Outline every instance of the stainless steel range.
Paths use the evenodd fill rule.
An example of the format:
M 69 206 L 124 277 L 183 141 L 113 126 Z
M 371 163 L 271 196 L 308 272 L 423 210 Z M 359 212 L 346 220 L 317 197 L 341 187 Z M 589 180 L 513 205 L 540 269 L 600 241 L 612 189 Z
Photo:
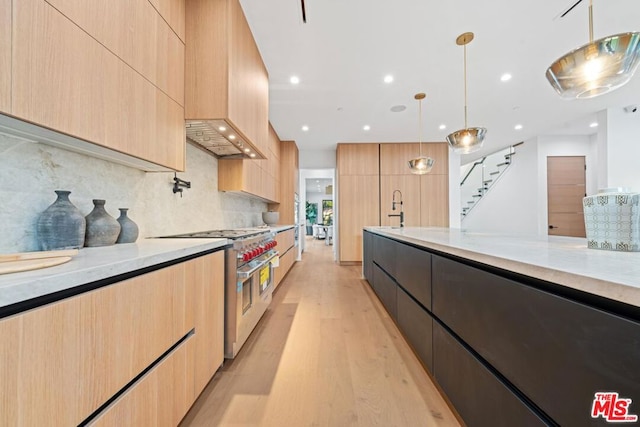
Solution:
M 262 228 L 251 228 L 247 229 L 213 230 L 162 237 L 169 238 L 226 238 L 232 240 L 232 247 L 225 252 L 226 269 L 225 274 L 225 358 L 231 359 L 235 357 L 271 303 L 273 288 L 273 269 L 279 255 L 276 249 L 275 233 L 270 230 Z

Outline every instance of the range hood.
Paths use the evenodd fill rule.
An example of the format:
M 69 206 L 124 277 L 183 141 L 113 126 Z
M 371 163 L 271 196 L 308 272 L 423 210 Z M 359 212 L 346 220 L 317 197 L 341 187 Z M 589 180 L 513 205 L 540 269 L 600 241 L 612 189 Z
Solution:
M 212 153 L 217 157 L 227 158 L 250 159 L 264 159 L 260 152 L 257 151 L 253 145 L 249 143 L 231 126 L 224 120 L 186 120 L 186 135 L 188 139 Z

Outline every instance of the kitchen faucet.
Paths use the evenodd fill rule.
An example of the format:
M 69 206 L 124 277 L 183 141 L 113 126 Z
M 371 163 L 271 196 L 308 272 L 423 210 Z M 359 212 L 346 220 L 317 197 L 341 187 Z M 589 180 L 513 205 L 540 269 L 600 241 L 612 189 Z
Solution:
M 404 215 L 403 208 L 402 195 L 401 191 L 397 189 L 393 191 L 392 198 L 392 210 L 396 211 L 396 205 L 399 204 L 400 206 L 400 213 L 398 214 L 389 214 L 388 217 L 399 217 L 400 219 L 400 227 L 404 227 Z M 396 198 L 396 193 L 399 193 L 399 200 L 400 201 L 396 202 L 395 196 Z

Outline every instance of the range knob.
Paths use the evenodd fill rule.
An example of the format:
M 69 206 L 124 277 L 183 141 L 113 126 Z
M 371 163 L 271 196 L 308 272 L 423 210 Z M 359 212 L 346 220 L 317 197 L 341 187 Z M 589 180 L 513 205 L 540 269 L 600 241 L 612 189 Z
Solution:
M 250 256 L 249 253 L 245 252 L 243 253 L 242 254 L 242 258 L 244 262 L 246 262 L 250 260 Z

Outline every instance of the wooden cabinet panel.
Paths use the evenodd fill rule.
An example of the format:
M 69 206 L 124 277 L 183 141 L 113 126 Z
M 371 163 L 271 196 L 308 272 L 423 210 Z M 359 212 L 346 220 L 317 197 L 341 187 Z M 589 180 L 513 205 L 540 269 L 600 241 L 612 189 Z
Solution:
M 279 286 L 279 285 L 289 271 L 295 263 L 297 254 L 297 251 L 295 247 L 293 247 L 280 256 L 280 266 L 274 269 L 274 281 L 275 287 Z
M 337 163 L 338 175 L 342 176 L 345 175 L 379 175 L 379 144 L 348 144 L 340 143 L 337 147 Z
M 592 419 L 585 409 L 590 407 L 596 391 L 615 390 L 622 396 L 640 396 L 640 324 L 535 288 L 441 257 L 433 256 L 433 309 L 435 314 L 478 353 L 560 425 L 601 425 L 600 421 Z M 549 378 L 563 379 L 549 385 Z
M 125 153 L 178 170 L 184 169 L 185 146 L 183 108 L 51 6 L 39 0 L 25 0 L 14 3 L 14 33 L 13 64 L 12 112 L 16 117 Z
M 280 183 L 279 196 L 280 204 L 269 205 L 269 210 L 274 210 L 279 212 L 279 224 L 284 225 L 294 224 L 294 216 L 295 194 L 299 193 L 299 152 L 295 141 L 282 141 L 280 144 Z
M 339 203 L 339 262 L 362 262 L 362 239 L 363 227 L 380 225 L 379 176 L 363 176 L 345 175 L 339 177 L 339 189 L 338 193 Z
M 186 263 L 186 283 L 194 283 L 194 292 L 193 307 L 195 330 L 194 383 L 196 396 L 199 395 L 221 365 L 224 357 L 224 252 L 220 251 L 213 254 L 197 258 Z
M 168 95 L 180 105 L 184 107 L 184 43 L 173 31 L 148 0 L 96 0 L 89 2 L 85 0 L 46 0 L 50 4 L 125 62 Z
M 405 292 L 399 288 L 397 290 L 397 324 L 411 346 L 428 371 L 433 372 L 432 337 L 432 326 L 433 320 L 426 310 L 421 307 Z
M 526 406 L 482 364 L 437 323 L 433 321 L 433 369 L 436 380 L 468 427 L 481 426 L 509 427 L 516 426 L 544 426 L 548 425 Z M 546 379 L 554 378 L 544 375 L 540 370 L 534 373 Z M 583 409 L 585 413 L 589 413 L 590 404 L 586 403 Z M 563 398 L 562 403 L 567 401 Z
M 431 254 L 425 251 L 402 243 L 394 242 L 396 255 L 396 271 L 394 276 L 401 287 L 402 287 L 414 298 L 427 309 L 431 310 L 431 296 L 432 292 L 431 277 Z
M 185 40 L 185 0 L 148 0 L 160 14 L 180 39 L 184 42 Z
M 420 152 L 420 147 L 418 143 L 382 143 L 380 146 L 380 175 L 405 175 L 411 173 L 408 165 L 408 161 L 419 156 Z M 448 145 L 445 143 L 422 143 L 422 154 L 435 160 L 434 166 L 429 174 L 436 175 L 448 175 Z
M 369 283 L 371 285 L 373 281 L 373 248 L 375 236 L 373 233 L 364 230 L 363 235 L 363 276 Z
M 11 76 L 12 50 L 11 46 L 12 42 L 12 0 L 0 0 L 0 112 L 11 113 Z
M 421 213 L 420 226 L 425 227 L 449 227 L 449 179 L 447 175 L 437 175 L 427 174 L 420 177 L 420 194 Z
M 287 230 L 276 233 L 276 240 L 278 244 L 277 249 L 281 254 L 288 250 L 294 245 L 295 241 L 295 230 L 296 229 L 292 228 Z
M 186 46 L 185 103 L 185 118 L 190 119 L 225 119 L 260 155 L 265 156 L 268 143 L 268 75 L 238 0 L 186 0 L 186 37 L 189 41 Z
M 116 400 L 88 425 L 93 427 L 130 426 L 144 426 L 173 427 L 179 424 L 194 400 L 192 375 L 189 375 L 192 364 L 195 336 L 191 336 L 170 353 L 156 366 L 146 374 L 125 393 Z
M 388 214 L 399 214 L 401 207 L 404 212 L 405 226 L 410 227 L 419 227 L 421 224 L 421 204 L 420 200 L 421 192 L 421 180 L 419 175 L 403 175 L 380 175 L 381 226 L 400 226 L 400 217 L 389 217 Z M 400 190 L 401 194 L 396 194 L 396 200 L 398 203 L 402 197 L 403 205 L 396 204 L 396 210 L 392 211 L 392 206 L 393 194 L 395 190 Z
M 188 323 L 190 307 L 186 305 L 190 284 L 184 282 L 184 265 L 176 265 L 111 285 L 3 320 L 0 324 L 3 342 L 19 341 L 10 351 L 1 352 L 0 366 L 12 367 L 3 378 L 3 397 L 0 401 L 0 414 L 12 414 L 16 412 L 21 424 L 56 426 L 77 425 L 159 357 L 192 328 Z M 9 396 L 4 388 L 17 384 L 17 394 Z
M 374 235 L 373 240 L 373 261 L 377 264 L 390 275 L 394 277 L 396 276 L 397 264 L 397 257 L 398 253 L 397 251 L 398 243 L 391 239 L 378 235 Z

